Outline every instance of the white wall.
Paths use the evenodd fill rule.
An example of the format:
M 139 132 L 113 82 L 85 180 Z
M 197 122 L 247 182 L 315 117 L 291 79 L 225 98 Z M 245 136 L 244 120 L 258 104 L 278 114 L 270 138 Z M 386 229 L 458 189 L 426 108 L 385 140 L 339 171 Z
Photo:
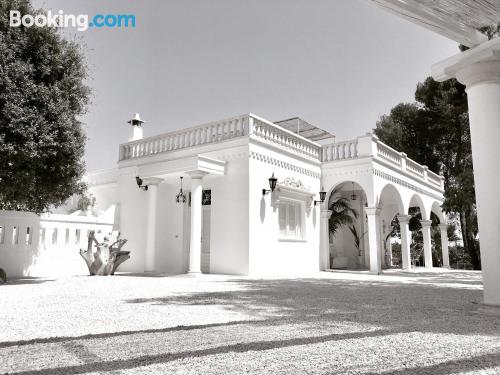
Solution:
M 113 229 L 113 215 L 106 215 L 102 217 L 94 217 L 58 214 L 50 214 L 40 217 L 32 213 L 9 211 L 0 211 L 0 223 L 3 233 L 0 239 L 0 267 L 5 269 L 9 278 L 27 276 L 48 277 L 82 275 L 88 275 L 88 270 L 85 262 L 79 253 L 80 249 L 86 249 L 88 242 L 88 233 L 91 229 L 108 233 Z M 17 241 L 13 241 L 13 227 L 18 229 Z M 26 237 L 26 227 L 30 227 L 31 239 Z
M 248 146 L 232 152 L 233 156 L 227 160 L 225 176 L 215 177 L 203 183 L 204 188 L 209 187 L 212 191 L 211 222 L 210 267 L 211 273 L 234 274 L 248 274 L 249 268 L 249 226 L 248 205 L 249 197 Z
M 320 166 L 297 157 L 289 156 L 274 149 L 250 143 L 250 152 L 256 155 L 261 155 L 265 157 L 250 158 L 249 163 L 249 196 L 250 264 L 250 274 L 295 274 L 319 271 L 319 206 L 314 207 L 312 201 L 305 214 L 306 235 L 304 241 L 282 241 L 279 237 L 278 209 L 272 206 L 272 193 L 262 197 L 262 188 L 269 189 L 268 178 L 274 173 L 278 179 L 278 183 L 289 177 L 302 182 L 311 192 L 316 194 L 320 191 L 320 182 L 319 178 L 307 175 L 304 171 L 300 172 L 293 169 L 305 169 L 314 173 L 320 173 Z M 320 199 L 317 194 L 316 199 Z
M 40 227 L 40 217 L 32 213 L 13 211 L 0 211 L 0 267 L 6 271 L 8 278 L 24 276 L 29 275 L 39 256 L 38 246 Z M 28 227 L 32 235 L 31 239 L 26 237 Z
M 127 239 L 128 241 L 123 250 L 131 251 L 130 258 L 120 268 L 121 271 L 135 272 L 144 272 L 145 260 L 146 232 L 147 208 L 147 191 L 138 188 L 135 179 L 137 172 L 134 166 L 125 168 L 120 168 L 119 172 L 117 193 L 120 204 L 119 227 L 121 237 Z

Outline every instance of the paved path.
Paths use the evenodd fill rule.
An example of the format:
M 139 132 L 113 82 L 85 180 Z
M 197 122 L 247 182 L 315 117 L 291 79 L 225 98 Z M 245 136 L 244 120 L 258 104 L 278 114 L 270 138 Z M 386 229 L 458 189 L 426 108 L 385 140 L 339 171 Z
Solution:
M 0 287 L 0 373 L 35 374 L 134 374 L 151 373 L 186 374 L 427 374 L 500 374 L 500 318 L 477 313 L 482 294 L 480 273 L 455 271 L 406 273 L 392 271 L 383 276 L 349 272 L 323 273 L 301 278 L 261 279 L 208 275 L 199 278 L 127 276 L 103 277 L 80 277 L 52 280 L 35 279 L 13 282 Z

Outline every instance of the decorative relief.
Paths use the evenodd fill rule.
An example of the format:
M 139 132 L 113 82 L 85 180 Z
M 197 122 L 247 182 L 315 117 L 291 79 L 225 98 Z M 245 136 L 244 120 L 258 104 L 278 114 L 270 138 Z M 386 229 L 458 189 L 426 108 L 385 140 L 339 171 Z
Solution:
M 307 191 L 311 190 L 305 186 L 302 181 L 299 180 L 295 180 L 295 179 L 291 177 L 287 177 L 281 182 L 279 182 L 279 184 L 301 190 Z
M 255 160 L 261 161 L 269 164 L 273 165 L 299 173 L 318 179 L 322 178 L 321 177 L 320 173 L 317 173 L 310 170 L 293 165 L 280 160 L 254 152 L 250 152 L 249 157 Z

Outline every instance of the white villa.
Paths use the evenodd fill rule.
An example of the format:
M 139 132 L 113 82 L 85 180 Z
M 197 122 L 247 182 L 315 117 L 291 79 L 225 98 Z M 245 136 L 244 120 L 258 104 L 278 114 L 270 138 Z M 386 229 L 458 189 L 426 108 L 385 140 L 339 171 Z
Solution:
M 440 208 L 443 198 L 443 181 L 441 177 L 379 141 L 376 136 L 369 134 L 338 143 L 333 135 L 298 118 L 273 123 L 252 114 L 248 114 L 143 139 L 142 120 L 137 116 L 130 122 L 130 141 L 119 146 L 119 159 L 115 169 L 89 173 L 87 182 L 96 202 L 91 216 L 53 214 L 41 217 L 41 238 L 35 224 L 18 224 L 14 232 L 4 225 L 4 251 L 0 251 L 0 262 L 9 274 L 34 275 L 52 273 L 55 268 L 86 275 L 86 268 L 77 250 L 86 247 L 86 234 L 89 229 L 118 230 L 128 241 L 126 249 L 132 251 L 131 258 L 120 267 L 121 271 L 167 273 L 275 274 L 312 272 L 332 268 L 367 269 L 376 274 L 391 263 L 390 239 L 384 244 L 392 219 L 397 215 L 401 226 L 402 268 L 411 268 L 410 250 L 409 207 L 420 207 L 426 267 L 432 267 L 430 216 L 432 211 L 441 221 L 443 266 L 449 266 L 445 217 Z M 359 214 L 354 226 L 361 236 L 359 250 L 348 227 L 342 227 L 333 239 L 329 234 L 328 220 L 334 190 L 348 199 Z M 17 247 L 9 238 L 27 233 L 26 240 L 17 238 Z M 26 256 L 20 257 L 20 247 L 25 247 Z M 38 246 L 31 262 L 29 255 Z

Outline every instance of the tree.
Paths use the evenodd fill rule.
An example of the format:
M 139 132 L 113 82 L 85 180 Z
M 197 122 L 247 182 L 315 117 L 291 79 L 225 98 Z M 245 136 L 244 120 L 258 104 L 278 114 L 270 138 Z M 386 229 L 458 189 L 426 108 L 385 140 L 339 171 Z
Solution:
M 400 103 L 392 109 L 389 115 L 382 116 L 376 126 L 375 133 L 381 140 L 389 145 L 406 153 L 411 159 L 428 166 L 430 170 L 443 175 L 445 184 L 445 199 L 443 207 L 446 213 L 458 215 L 465 248 L 469 255 L 474 269 L 480 269 L 479 244 L 477 240 L 478 233 L 473 172 L 467 101 L 465 87 L 455 80 L 450 80 L 440 83 L 428 77 L 424 82 L 418 84 L 415 94 L 416 103 Z
M 82 159 L 84 153 L 85 135 L 78 118 L 85 113 L 90 98 L 90 90 L 84 83 L 87 76 L 87 68 L 80 44 L 64 39 L 57 29 L 46 27 L 9 27 L 9 10 L 18 10 L 23 14 L 37 14 L 28 0 L 3 0 L 0 5 L 0 209 L 44 212 L 52 205 L 60 205 L 73 194 L 82 192 L 84 184 L 80 181 L 85 169 Z
M 357 211 L 352 208 L 349 200 L 341 195 L 340 191 L 336 189 L 331 194 L 333 198 L 331 203 L 329 204 L 329 208 L 332 212 L 329 221 L 329 232 L 333 237 L 342 226 L 348 225 L 352 226 L 354 224 L 354 220 L 358 217 Z

